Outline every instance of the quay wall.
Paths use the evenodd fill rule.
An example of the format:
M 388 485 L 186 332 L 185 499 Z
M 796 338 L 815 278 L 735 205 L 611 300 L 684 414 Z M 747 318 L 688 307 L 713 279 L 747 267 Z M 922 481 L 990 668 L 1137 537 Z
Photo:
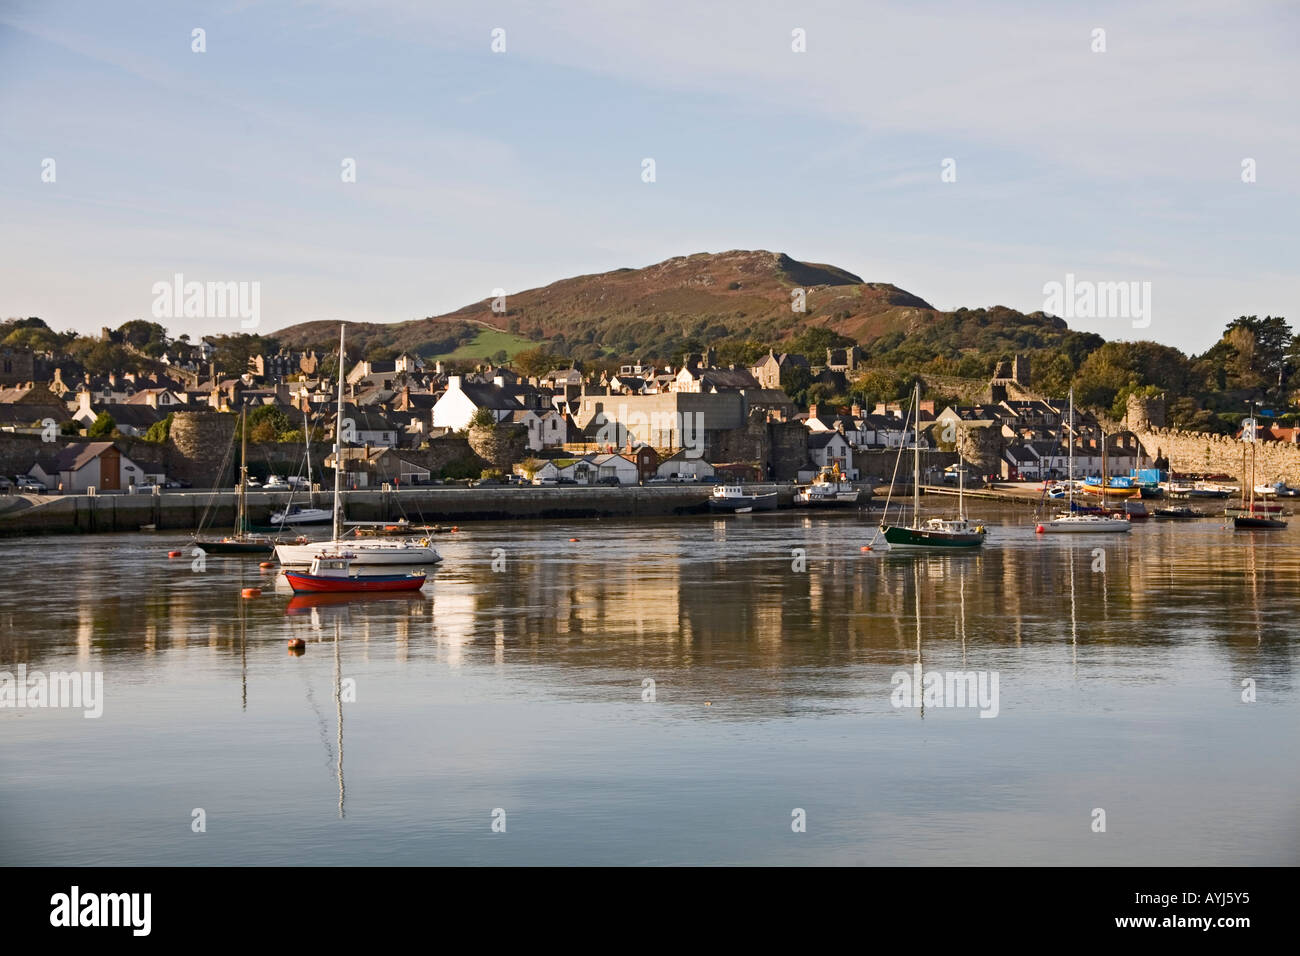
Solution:
M 404 516 L 411 521 L 445 524 L 468 520 L 551 519 L 691 515 L 707 513 L 711 485 L 685 486 L 573 487 L 413 487 L 398 491 L 366 490 L 346 492 L 346 516 L 352 520 L 396 520 Z M 211 501 L 206 532 L 226 534 L 234 524 L 236 494 L 224 491 L 217 493 L 188 493 L 40 496 L 0 495 L 0 537 L 13 535 L 134 531 L 149 523 L 161 530 L 195 530 Z M 253 525 L 267 525 L 270 512 L 283 506 L 289 495 L 284 493 L 249 492 L 246 500 Z M 750 487 L 778 491 L 780 506 L 792 506 L 794 487 L 789 484 L 761 484 Z M 333 495 L 317 495 L 320 506 L 329 508 Z M 328 525 L 304 528 L 319 535 Z M 862 498 L 864 505 L 870 496 L 869 490 Z

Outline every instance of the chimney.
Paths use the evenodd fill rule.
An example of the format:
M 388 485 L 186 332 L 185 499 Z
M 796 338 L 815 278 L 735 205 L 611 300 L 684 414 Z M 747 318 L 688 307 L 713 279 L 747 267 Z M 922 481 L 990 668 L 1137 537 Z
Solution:
M 461 375 L 449 375 L 447 381 L 447 391 L 461 391 Z
M 818 405 L 814 403 L 809 405 L 808 410 L 808 414 L 810 419 L 818 417 Z
M 854 403 L 851 407 L 851 417 L 855 418 L 862 418 L 862 409 L 860 404 Z
M 504 389 L 505 385 L 505 381 L 504 377 L 500 375 L 496 375 L 493 379 L 493 384 Z

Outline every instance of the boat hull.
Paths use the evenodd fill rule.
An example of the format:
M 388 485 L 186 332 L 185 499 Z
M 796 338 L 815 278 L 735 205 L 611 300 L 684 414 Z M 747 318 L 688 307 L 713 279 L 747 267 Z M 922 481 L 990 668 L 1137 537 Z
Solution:
M 1287 522 L 1279 519 L 1255 516 L 1235 516 L 1233 520 L 1235 529 L 1257 530 L 1268 529 L 1283 529 L 1287 527 Z
M 270 555 L 276 546 L 271 542 L 224 541 L 210 542 L 196 540 L 194 544 L 207 554 L 216 555 Z
M 442 560 L 436 550 L 429 546 L 402 547 L 399 542 L 387 542 L 382 540 L 362 541 L 353 540 L 334 542 L 327 541 L 298 545 L 280 545 L 275 547 L 276 558 L 286 567 L 307 567 L 318 555 L 344 549 L 355 555 L 351 562 L 358 566 L 393 565 L 406 565 L 436 563 Z
M 982 545 L 986 536 L 978 532 L 952 532 L 929 530 L 921 528 L 908 528 L 897 526 L 889 526 L 884 529 L 885 540 L 893 548 L 960 549 L 978 548 Z
M 1042 526 L 1045 533 L 1123 533 L 1131 530 L 1131 524 L 1127 519 L 1102 517 L 1091 520 L 1082 520 L 1083 516 L 1073 516 L 1069 517 L 1054 519 Z
M 835 508 L 853 507 L 857 504 L 860 492 L 854 491 L 852 492 L 841 492 L 830 495 L 817 495 L 800 492 L 795 495 L 794 501 L 795 507 Z
M 371 593 L 409 591 L 419 590 L 425 582 L 426 574 L 376 575 L 350 575 L 346 580 L 338 577 L 313 575 L 303 572 L 289 570 L 284 572 L 288 582 L 296 594 L 335 593 Z
M 748 495 L 737 497 L 711 497 L 708 501 L 710 510 L 723 513 L 731 513 L 746 509 L 757 511 L 762 510 L 776 510 L 778 497 L 776 491 L 764 494 Z
M 282 513 L 271 514 L 270 523 L 276 526 L 319 524 L 331 523 L 333 515 L 331 511 L 323 509 L 309 509 L 289 514 L 286 518 Z

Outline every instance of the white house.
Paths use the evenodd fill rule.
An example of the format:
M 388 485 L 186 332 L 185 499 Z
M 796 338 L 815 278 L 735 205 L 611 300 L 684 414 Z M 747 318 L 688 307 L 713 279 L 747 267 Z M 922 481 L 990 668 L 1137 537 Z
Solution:
M 497 377 L 492 384 L 464 383 L 460 375 L 452 375 L 448 377 L 447 387 L 433 407 L 433 427 L 460 430 L 467 428 L 476 413 L 483 408 L 491 411 L 496 421 L 501 423 L 511 418 L 515 412 L 522 411 L 525 407 L 506 390 L 503 378 Z
M 819 468 L 838 465 L 840 471 L 855 479 L 857 474 L 853 464 L 853 448 L 845 437 L 837 431 L 828 432 L 810 432 L 808 436 L 808 446 L 810 458 Z
M 539 451 L 545 448 L 562 446 L 567 438 L 567 427 L 565 416 L 555 409 L 543 410 L 529 409 L 513 413 L 510 420 L 517 424 L 525 425 L 528 430 L 528 448 L 532 451 Z
M 596 472 L 596 480 L 617 477 L 622 484 L 638 484 L 639 476 L 637 465 L 635 461 L 622 454 L 596 454 L 591 460 Z

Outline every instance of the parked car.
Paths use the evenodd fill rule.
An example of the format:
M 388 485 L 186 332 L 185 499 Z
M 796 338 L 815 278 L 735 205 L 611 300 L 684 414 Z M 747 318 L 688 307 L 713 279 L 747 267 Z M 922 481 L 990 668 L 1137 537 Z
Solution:
M 554 486 L 558 484 L 558 479 L 551 477 L 537 477 L 532 480 L 532 484 L 536 486 Z
M 175 489 L 191 488 L 191 483 L 183 479 L 176 479 L 167 479 L 164 484 L 164 488 Z
M 646 479 L 646 484 L 652 484 L 667 483 L 668 479 L 664 476 L 655 475 Z
M 578 483 L 576 479 L 566 476 L 560 476 L 555 479 L 555 483 L 558 485 L 577 485 Z
M 494 477 L 476 479 L 469 482 L 469 487 L 495 486 L 504 486 L 506 483 L 503 479 Z
M 16 484 L 20 492 L 40 494 L 47 494 L 47 487 L 42 483 L 26 475 L 20 475 L 16 477 Z
M 596 483 L 600 485 L 613 486 L 617 486 L 621 485 L 621 479 L 616 476 L 606 476 L 598 479 Z
M 14 490 L 14 482 L 5 476 L 0 476 L 0 493 L 9 494 Z
M 713 475 L 708 475 L 706 476 L 699 476 L 697 480 L 702 484 L 718 484 L 718 478 Z

